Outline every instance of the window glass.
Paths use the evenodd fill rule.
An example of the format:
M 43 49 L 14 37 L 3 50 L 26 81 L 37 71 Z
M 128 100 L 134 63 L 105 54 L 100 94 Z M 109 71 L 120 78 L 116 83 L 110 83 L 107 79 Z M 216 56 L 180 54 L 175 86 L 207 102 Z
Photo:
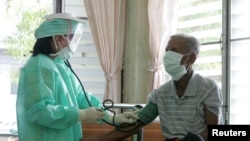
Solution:
M 250 11 L 249 8 L 250 1 L 248 0 L 232 0 L 231 3 L 231 37 L 232 39 L 241 38 L 250 37 L 249 32 L 250 34 L 250 30 L 249 25 L 250 25 L 249 12 Z
M 207 76 L 216 80 L 217 80 L 221 88 L 222 77 L 221 72 L 222 68 L 221 45 L 219 44 L 222 31 L 222 1 L 220 0 L 179 0 L 178 21 L 177 33 L 187 33 L 192 35 L 196 37 L 201 43 L 200 52 L 199 57 L 195 63 L 194 70 L 204 76 Z
M 83 33 L 82 38 L 74 56 L 70 59 L 69 60 L 73 68 L 77 75 L 80 79 L 84 87 L 85 91 L 91 92 L 101 100 L 103 100 L 105 87 L 106 81 L 104 75 L 104 73 L 99 62 L 97 53 L 96 49 L 92 35 L 89 24 L 88 19 L 84 19 L 85 23 L 85 28 Z
M 249 91 L 250 83 L 247 81 L 250 80 L 250 62 L 249 64 L 250 56 L 249 54 L 250 50 L 249 46 L 250 42 L 250 27 L 249 29 L 250 21 L 249 17 L 250 9 L 249 10 L 250 0 L 232 0 L 231 3 L 231 35 L 231 44 L 229 52 L 230 54 L 230 66 L 228 66 L 230 71 L 230 86 L 229 84 L 230 92 L 230 124 L 250 124 L 250 112 L 245 109 L 250 106 L 250 102 L 249 104 L 250 98 Z
M 220 0 L 179 0 L 178 19 L 178 27 L 177 32 L 180 33 L 188 33 L 193 35 L 199 39 L 201 43 L 216 42 L 220 39 L 221 34 L 222 30 L 222 1 Z
M 244 107 L 249 107 L 250 96 L 246 93 L 250 85 L 247 81 L 250 79 L 250 67 L 248 61 L 250 59 L 249 55 L 249 47 L 250 38 L 249 33 L 250 29 L 248 25 L 250 24 L 249 15 L 250 11 L 249 10 L 250 1 L 246 0 L 230 0 L 231 7 L 227 10 L 223 9 L 222 2 L 224 1 L 218 0 L 179 0 L 179 11 L 178 26 L 177 33 L 188 33 L 193 35 L 199 39 L 202 43 L 200 55 L 194 66 L 195 71 L 201 74 L 212 78 L 218 81 L 223 91 L 229 93 L 223 93 L 224 99 L 224 104 L 228 104 L 229 106 L 224 105 L 223 110 L 225 112 L 225 117 L 229 124 L 249 124 L 250 113 L 245 111 Z M 225 29 L 229 29 L 228 33 L 231 35 L 228 37 L 231 42 L 228 46 L 221 44 L 221 36 Z M 226 71 L 222 72 L 222 63 L 226 63 L 230 64 L 225 66 L 224 70 L 229 70 L 229 75 L 225 74 Z M 231 19 L 229 24 L 224 15 L 230 15 L 229 19 Z M 225 80 L 228 84 L 223 85 L 224 87 L 222 88 L 222 80 Z M 224 51 L 227 57 L 222 57 L 222 51 Z M 222 27 L 222 22 L 226 23 L 224 29 Z M 229 108 L 229 112 L 228 114 L 226 109 L 224 108 Z M 229 2 L 224 0 L 225 4 Z M 221 60 L 225 58 L 230 60 Z M 222 13 L 222 11 L 229 13 Z M 229 89 L 229 92 L 226 90 Z
M 42 17 L 46 14 L 53 13 L 53 4 L 51 0 L 35 1 L 15 0 L 0 2 L 0 18 L 1 24 L 0 29 L 1 33 L 0 38 L 0 79 L 1 77 L 0 86 L 0 134 L 12 134 L 15 129 L 16 131 L 16 110 L 15 106 L 18 83 L 19 73 L 20 69 L 30 55 L 30 51 L 32 50 L 35 40 L 34 35 L 34 30 L 43 19 Z
M 194 71 L 202 75 L 216 80 L 220 88 L 223 89 L 222 86 L 222 46 L 221 42 L 222 28 L 222 0 L 179 0 L 177 33 L 187 33 L 192 35 L 196 37 L 201 43 L 200 52 L 198 58 L 195 63 L 193 67 Z M 223 111 L 223 115 L 225 115 L 225 105 L 222 109 Z M 225 95 L 223 92 L 223 98 Z M 226 101 L 226 98 L 223 99 Z
M 250 58 L 249 54 L 250 50 L 249 46 L 250 42 L 250 40 L 244 40 L 242 41 L 235 41 L 231 43 L 231 53 L 230 74 L 230 124 L 250 124 L 250 112 L 245 108 L 250 107 L 250 98 L 249 91 L 250 83 L 249 85 L 250 76 L 249 71 L 250 73 L 250 64 L 249 62 Z
M 85 24 L 84 31 L 82 37 L 82 38 L 76 52 L 73 57 L 69 60 L 72 66 L 73 70 L 74 70 L 81 81 L 85 90 L 85 91 L 93 93 L 96 96 L 101 100 L 103 101 L 106 82 L 105 76 L 100 64 L 98 57 L 97 52 L 95 45 L 90 27 L 89 22 L 85 8 L 84 2 L 82 1 L 76 0 L 72 0 L 70 1 L 65 1 L 65 6 L 64 12 L 69 13 L 73 13 L 78 17 L 83 19 L 84 21 L 84 26 Z

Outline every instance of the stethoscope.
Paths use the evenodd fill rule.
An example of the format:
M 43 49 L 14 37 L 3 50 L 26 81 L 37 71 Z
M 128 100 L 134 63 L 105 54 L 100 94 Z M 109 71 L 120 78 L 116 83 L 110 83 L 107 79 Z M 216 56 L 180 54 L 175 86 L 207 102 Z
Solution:
M 114 102 L 112 100 L 108 99 L 107 99 L 103 101 L 102 106 L 103 104 L 103 109 L 101 110 L 106 111 L 106 110 L 108 111 L 114 114 L 113 115 L 112 123 L 109 122 L 103 119 L 102 120 L 106 123 L 110 125 L 115 127 L 118 131 L 123 132 L 129 132 L 133 131 L 136 127 L 135 125 L 137 125 L 139 122 L 139 120 L 138 120 L 132 124 L 125 124 L 117 125 L 115 124 L 115 120 L 116 112 L 112 110 L 111 110 L 114 106 Z M 71 71 L 75 76 L 79 82 L 80 84 L 87 101 L 90 107 L 92 107 L 92 105 L 89 100 L 87 94 L 81 81 L 77 75 L 72 68 L 68 60 L 67 60 L 65 61 L 64 61 L 66 65 Z M 134 109 L 140 109 L 143 107 L 140 105 L 135 105 Z M 132 126 L 135 126 L 134 128 L 128 130 L 124 130 L 123 128 L 130 127 Z

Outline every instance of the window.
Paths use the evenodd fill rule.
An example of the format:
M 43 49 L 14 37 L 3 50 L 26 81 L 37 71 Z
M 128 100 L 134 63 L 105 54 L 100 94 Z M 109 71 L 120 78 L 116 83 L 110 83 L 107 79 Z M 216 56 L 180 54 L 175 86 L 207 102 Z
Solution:
M 249 29 L 250 22 L 249 18 L 250 8 L 249 10 L 250 1 L 246 0 L 232 0 L 230 1 L 226 1 L 230 8 L 228 13 L 229 17 L 228 27 L 230 30 L 228 33 L 229 37 L 228 41 L 229 41 L 227 53 L 229 58 L 228 63 L 227 69 L 229 70 L 229 77 L 228 81 L 231 82 L 227 85 L 229 90 L 229 97 L 230 95 L 229 102 L 230 106 L 229 109 L 229 113 L 230 124 L 250 124 L 250 111 L 245 109 L 250 106 L 250 102 L 249 104 L 250 98 L 249 92 L 250 82 L 249 84 L 250 76 L 250 62 L 249 64 L 250 56 L 249 54 L 250 50 L 249 46 L 250 42 L 250 27 Z
M 22 0 L 14 0 L 10 1 L 5 1 L 0 4 L 0 18 L 1 24 L 0 29 L 1 33 L 0 38 L 0 79 L 1 77 L 0 86 L 0 134 L 14 134 L 10 131 L 16 130 L 16 97 L 19 74 L 19 70 L 26 61 L 26 59 L 30 56 L 29 52 L 33 47 L 35 41 L 34 34 L 34 30 L 39 23 L 42 19 L 41 16 L 46 14 L 52 13 L 53 9 L 53 4 L 51 0 L 43 1 L 33 1 L 29 2 Z
M 96 96 L 101 100 L 103 100 L 105 88 L 106 81 L 105 80 L 104 73 L 100 65 L 97 54 L 93 38 L 91 32 L 86 12 L 84 8 L 82 7 L 85 7 L 83 1 L 75 0 L 71 0 L 73 1 L 65 1 L 65 6 L 63 10 L 63 12 L 76 14 L 77 17 L 82 18 L 85 22 L 85 26 L 84 33 L 83 33 L 81 41 L 77 50 L 73 57 L 69 60 L 72 66 L 72 67 L 82 82 L 84 87 L 86 91 L 93 93 Z
M 246 0 L 184 0 L 179 0 L 179 9 L 178 26 L 177 33 L 188 33 L 193 35 L 201 41 L 201 51 L 198 59 L 194 67 L 195 71 L 201 74 L 212 78 L 218 81 L 223 93 L 224 101 L 223 111 L 226 124 L 249 124 L 250 112 L 245 111 L 245 107 L 249 107 L 250 97 L 248 93 L 248 89 L 250 85 L 247 81 L 250 79 L 250 67 L 248 60 L 250 59 L 249 54 L 250 50 L 248 46 L 250 42 L 249 30 L 248 26 L 250 22 L 249 18 L 249 6 L 250 2 Z
M 4 34 L 1 34 L 0 39 L 0 79 L 1 77 L 0 86 L 1 91 L 0 96 L 0 134 L 12 134 L 9 129 L 16 129 L 16 112 L 15 107 L 17 88 L 18 81 L 19 75 L 19 71 L 22 66 L 26 61 L 29 56 L 29 52 L 32 48 L 35 40 L 33 36 L 34 30 L 39 23 L 34 24 L 31 29 L 31 24 L 25 27 L 29 29 L 22 29 L 24 28 L 25 25 L 20 26 L 20 29 L 15 29 L 16 24 L 20 24 L 22 19 L 24 19 L 25 12 L 30 14 L 34 16 L 36 11 L 41 11 L 45 12 L 40 14 L 35 16 L 41 17 L 41 15 L 50 14 L 54 9 L 54 12 L 60 12 L 73 13 L 77 16 L 81 18 L 85 21 L 85 29 L 83 35 L 76 53 L 74 54 L 73 58 L 69 60 L 74 70 L 80 79 L 81 79 L 86 91 L 88 91 L 94 94 L 102 100 L 104 95 L 105 83 L 105 78 L 102 70 L 100 66 L 90 28 L 86 14 L 83 8 L 83 1 L 74 0 L 70 1 L 63 1 L 63 3 L 60 1 L 55 1 L 54 8 L 53 7 L 53 1 L 41 1 L 38 3 L 35 1 L 29 5 L 25 2 L 21 2 L 20 0 L 14 0 L 13 2 L 5 3 L 1 3 L 0 14 L 1 21 L 4 21 L 4 26 L 0 27 Z M 10 45 L 15 47 L 9 47 L 4 43 L 7 36 L 14 38 L 16 34 L 24 32 L 26 30 L 30 31 L 24 35 L 30 34 L 29 38 L 24 39 L 31 41 L 29 44 L 30 47 L 24 46 L 23 48 L 19 46 L 21 44 Z M 20 15 L 10 16 L 15 17 L 19 16 L 21 18 L 14 18 L 10 19 L 6 18 L 6 14 L 19 14 L 15 12 L 17 8 L 23 8 L 22 12 Z M 10 13 L 6 13 L 6 4 L 9 4 L 11 8 L 9 10 Z M 31 6 L 37 10 L 29 11 L 28 9 L 32 10 Z M 12 20 L 17 20 L 15 22 Z M 25 47 L 25 51 L 22 51 L 24 49 Z M 14 50 L 19 50 L 17 52 Z M 4 107 L 9 107 L 5 109 Z
M 222 86 L 222 53 L 221 48 L 222 20 L 222 1 L 220 0 L 179 0 L 179 4 L 178 21 L 177 33 L 187 33 L 197 37 L 201 44 L 199 57 L 196 61 L 194 65 L 194 70 L 201 75 L 215 79 L 218 83 L 221 88 Z
M 179 9 L 178 26 L 177 33 L 188 33 L 193 35 L 199 39 L 202 45 L 200 51 L 199 58 L 195 64 L 194 69 L 199 73 L 205 76 L 211 77 L 217 80 L 221 85 L 221 71 L 222 67 L 221 62 L 221 51 L 220 38 L 222 30 L 222 21 L 221 17 L 222 13 L 222 4 L 221 0 L 214 0 L 210 1 L 202 0 L 179 0 Z
M 104 95 L 105 83 L 106 83 L 105 79 L 104 74 L 100 65 L 97 54 L 96 50 L 92 36 L 90 29 L 89 24 L 87 19 L 84 19 L 85 23 L 85 31 L 84 31 L 82 39 L 76 52 L 73 57 L 69 60 L 72 66 L 72 67 L 82 82 L 84 87 L 85 91 L 93 93 L 97 97 L 102 100 Z

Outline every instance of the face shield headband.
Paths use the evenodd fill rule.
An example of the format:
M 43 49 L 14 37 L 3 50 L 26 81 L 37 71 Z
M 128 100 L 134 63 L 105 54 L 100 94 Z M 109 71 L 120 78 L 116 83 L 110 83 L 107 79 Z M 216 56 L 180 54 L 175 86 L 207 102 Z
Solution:
M 57 41 L 56 42 L 55 36 L 52 36 L 53 38 L 54 43 L 56 47 L 56 48 L 60 48 L 60 51 L 54 54 L 49 54 L 52 56 L 57 56 L 62 59 L 64 60 L 68 59 L 73 55 L 77 48 L 83 32 L 83 24 L 79 22 L 74 30 L 75 31 L 73 34 L 72 30 L 72 26 L 70 22 L 70 21 L 67 20 L 68 26 L 68 31 L 67 35 L 61 35 L 66 41 L 67 39 L 68 47 L 64 48 L 63 48 L 61 43 Z
M 75 15 L 66 13 L 59 13 L 55 14 L 47 15 L 45 17 L 46 20 L 42 23 L 39 26 L 35 31 L 34 35 L 36 39 L 44 38 L 46 37 L 60 35 L 67 39 L 68 43 L 68 45 L 72 51 L 73 52 L 75 52 L 81 39 L 84 27 L 84 21 L 76 17 Z M 57 45 L 57 47 L 60 47 L 60 45 Z

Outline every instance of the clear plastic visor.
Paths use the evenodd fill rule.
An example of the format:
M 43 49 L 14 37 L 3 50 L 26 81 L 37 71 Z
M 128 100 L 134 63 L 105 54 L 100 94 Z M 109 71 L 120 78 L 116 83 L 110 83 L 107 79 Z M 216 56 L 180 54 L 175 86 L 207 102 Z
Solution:
M 81 23 L 80 22 L 77 26 L 77 27 L 74 33 L 72 33 L 67 35 L 67 39 L 70 41 L 69 46 L 72 52 L 75 52 L 76 51 L 80 41 L 83 33 L 84 25 Z

